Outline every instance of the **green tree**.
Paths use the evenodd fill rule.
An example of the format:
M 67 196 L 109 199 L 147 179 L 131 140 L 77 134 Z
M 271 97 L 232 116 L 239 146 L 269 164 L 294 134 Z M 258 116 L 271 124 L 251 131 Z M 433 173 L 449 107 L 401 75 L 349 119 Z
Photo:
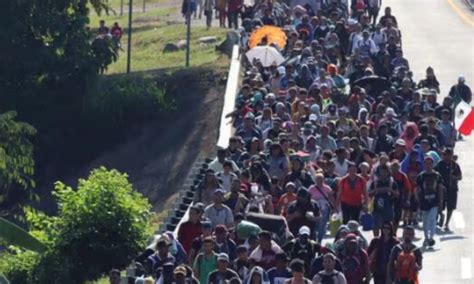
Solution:
M 0 216 L 9 216 L 13 213 L 17 213 L 22 203 L 34 196 L 33 192 L 34 182 L 32 178 L 34 174 L 33 146 L 29 139 L 36 134 L 36 130 L 30 125 L 26 123 L 16 121 L 16 112 L 11 111 L 0 115 L 0 209 Z
M 133 189 L 126 175 L 114 170 L 100 169 L 93 170 L 87 180 L 81 179 L 76 190 L 60 182 L 56 183 L 54 194 L 57 199 L 59 211 L 57 216 L 51 217 L 31 211 L 27 211 L 27 219 L 35 235 L 43 235 L 49 247 L 48 251 L 42 256 L 33 274 L 35 283 L 51 283 L 52 279 L 60 283 L 80 283 L 97 279 L 113 268 L 125 268 L 143 249 L 146 244 L 146 240 L 149 235 L 148 225 L 150 205 L 146 199 Z
M 17 110 L 20 119 L 33 125 L 38 129 L 39 134 L 35 142 L 36 148 L 35 159 L 40 166 L 38 170 L 42 171 L 46 168 L 51 171 L 66 168 L 62 161 L 69 160 L 74 157 L 78 133 L 88 131 L 82 120 L 90 86 L 96 81 L 98 72 L 104 69 L 116 59 L 116 55 L 106 42 L 98 47 L 92 45 L 95 34 L 94 27 L 88 28 L 90 8 L 99 13 L 108 12 L 107 0 L 14 0 L 2 2 L 0 13 L 0 43 L 2 55 L 0 57 L 0 111 Z M 42 176 L 42 172 L 37 172 Z

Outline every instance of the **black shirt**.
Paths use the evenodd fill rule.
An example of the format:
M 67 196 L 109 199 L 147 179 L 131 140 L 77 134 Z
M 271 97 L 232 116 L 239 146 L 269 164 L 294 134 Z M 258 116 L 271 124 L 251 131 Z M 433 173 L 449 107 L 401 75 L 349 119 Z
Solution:
M 417 177 L 417 184 L 419 189 L 418 194 L 419 194 L 420 208 L 422 210 L 429 210 L 434 207 L 438 206 L 440 202 L 439 197 L 440 199 L 439 192 L 439 185 L 443 183 L 443 178 L 439 173 L 435 171 L 429 172 L 424 171 Z
M 461 175 L 461 171 L 460 167 L 457 163 L 453 161 L 449 163 L 443 160 L 442 160 L 435 166 L 435 170 L 441 175 L 443 179 L 443 183 L 447 190 L 448 191 L 455 190 L 453 191 L 458 191 L 458 181 L 450 178 L 453 176 L 459 176 Z

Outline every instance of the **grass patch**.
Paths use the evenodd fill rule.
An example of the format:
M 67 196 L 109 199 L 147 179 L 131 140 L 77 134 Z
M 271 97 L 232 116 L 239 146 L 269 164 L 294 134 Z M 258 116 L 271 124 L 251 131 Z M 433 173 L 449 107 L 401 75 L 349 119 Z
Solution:
M 173 24 L 137 32 L 132 35 L 132 70 L 136 71 L 160 68 L 176 67 L 185 65 L 185 50 L 169 53 L 161 53 L 166 43 L 176 43 L 180 40 L 185 39 L 186 31 L 186 26 L 179 24 Z M 225 30 L 216 28 L 208 30 L 203 27 L 195 27 L 192 31 L 191 38 L 190 65 L 197 66 L 214 62 L 218 59 L 219 55 L 215 50 L 214 45 L 202 45 L 197 41 L 200 37 L 213 35 L 218 37 L 218 41 L 224 39 L 225 35 Z M 118 73 L 126 71 L 126 53 L 122 52 L 117 62 L 111 65 L 107 73 Z
M 132 24 L 134 28 L 141 27 L 147 23 L 157 25 L 163 25 L 168 17 L 176 13 L 178 9 L 175 7 L 164 7 L 162 8 L 157 8 L 149 9 L 146 13 L 140 12 L 134 12 L 132 16 Z M 91 9 L 89 17 L 89 25 L 92 29 L 96 29 L 99 25 L 99 20 L 104 19 L 109 27 L 115 22 L 118 22 L 122 28 L 126 28 L 128 24 L 128 13 L 120 16 L 117 10 L 115 15 L 110 11 L 109 15 L 103 14 L 99 16 Z
M 132 60 L 131 67 L 132 71 L 140 71 L 176 67 L 184 67 L 185 63 L 185 51 L 183 50 L 176 52 L 163 54 L 162 51 L 166 43 L 175 43 L 186 38 L 186 26 L 183 24 L 173 23 L 168 20 L 179 11 L 176 7 L 153 8 L 144 13 L 136 12 L 133 16 L 132 47 Z M 219 41 L 224 40 L 227 30 L 218 28 L 192 27 L 191 34 L 191 43 L 190 62 L 191 66 L 199 66 L 216 62 L 219 58 L 219 53 L 215 51 L 215 44 L 203 45 L 198 42 L 198 38 L 206 36 L 216 36 Z M 100 19 L 104 19 L 107 25 L 111 26 L 114 22 L 118 22 L 124 28 L 124 34 L 121 42 L 123 49 L 120 53 L 118 60 L 109 66 L 106 74 L 121 73 L 126 72 L 126 62 L 127 56 L 126 52 L 128 15 L 107 15 L 97 16 L 95 12 L 91 12 L 90 23 L 91 28 L 93 29 L 98 27 Z
M 107 4 L 118 13 L 120 9 L 121 0 L 107 0 Z M 170 2 L 169 0 L 145 0 L 145 2 L 146 6 L 156 4 L 158 4 Z M 144 7 L 143 6 L 143 0 L 133 0 L 133 5 L 135 9 Z M 123 0 L 124 11 L 128 11 L 129 0 Z

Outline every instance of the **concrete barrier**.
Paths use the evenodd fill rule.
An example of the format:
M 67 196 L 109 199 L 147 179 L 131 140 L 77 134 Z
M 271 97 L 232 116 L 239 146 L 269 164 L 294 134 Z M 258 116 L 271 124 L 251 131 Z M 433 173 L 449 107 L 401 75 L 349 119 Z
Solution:
M 233 127 L 231 122 L 231 118 L 226 118 L 226 115 L 234 110 L 236 97 L 238 92 L 241 66 L 239 45 L 234 45 L 230 64 L 229 71 L 227 78 L 226 90 L 224 96 L 224 102 L 222 110 L 217 143 L 217 147 L 226 148 L 228 147 L 229 138 L 233 135 Z M 192 202 L 186 211 L 186 212 L 179 223 L 176 228 L 173 232 L 176 238 L 181 223 L 188 219 L 189 209 L 192 204 Z
M 225 118 L 226 115 L 234 110 L 236 97 L 237 95 L 239 84 L 239 78 L 241 66 L 240 61 L 240 54 L 238 45 L 234 45 L 233 49 L 227 81 L 223 108 L 221 116 L 217 146 L 223 148 L 227 148 L 229 139 L 233 134 L 233 128 L 231 122 L 231 118 Z
M 168 230 L 172 230 L 176 238 L 180 226 L 182 222 L 188 219 L 189 213 L 189 209 L 193 203 L 188 201 L 194 197 L 194 190 L 188 190 L 192 182 L 194 187 L 198 185 L 198 178 L 202 178 L 207 167 L 211 159 L 198 158 L 188 176 L 185 182 L 188 186 L 183 186 L 179 196 L 172 208 L 168 212 L 168 216 L 149 241 L 149 247 L 157 239 L 158 235 Z M 224 117 L 234 110 L 236 97 L 238 91 L 241 66 L 239 46 L 234 44 L 232 54 L 226 88 L 224 96 L 224 103 L 222 111 L 217 144 L 218 147 L 227 148 L 229 139 L 233 134 L 233 127 L 231 122 L 231 118 Z M 126 273 L 127 277 L 122 277 L 121 283 L 128 283 L 128 276 L 134 276 L 135 267 L 132 265 L 127 268 Z

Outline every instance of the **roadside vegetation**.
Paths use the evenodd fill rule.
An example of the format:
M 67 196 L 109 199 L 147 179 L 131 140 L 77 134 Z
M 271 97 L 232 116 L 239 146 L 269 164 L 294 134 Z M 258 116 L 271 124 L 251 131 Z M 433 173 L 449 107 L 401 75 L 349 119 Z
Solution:
M 164 0 L 147 0 L 148 11 L 134 13 L 132 45 L 132 74 L 125 74 L 126 53 L 120 50 L 115 52 L 109 42 L 104 41 L 97 45 L 90 44 L 101 18 L 111 25 L 116 21 L 125 29 L 121 47 L 126 50 L 126 26 L 128 13 L 104 15 L 110 5 L 117 13 L 121 0 L 56 1 L 52 0 L 28 1 L 9 1 L 2 9 L 0 42 L 4 43 L 0 60 L 0 204 L 2 221 L 16 223 L 25 230 L 0 230 L 0 277 L 5 276 L 13 283 L 51 283 L 51 279 L 65 283 L 82 283 L 99 279 L 112 268 L 123 269 L 142 249 L 163 214 L 149 214 L 154 204 L 150 204 L 149 191 L 142 195 L 132 183 L 137 177 L 131 177 L 114 169 L 107 169 L 99 166 L 87 172 L 87 179 L 73 178 L 71 186 L 56 181 L 79 176 L 78 171 L 101 154 L 132 138 L 141 126 L 152 123 L 165 125 L 173 121 L 186 120 L 180 113 L 198 114 L 199 106 L 209 107 L 204 101 L 208 89 L 217 85 L 228 61 L 215 52 L 214 45 L 202 45 L 197 41 L 202 36 L 217 35 L 218 41 L 225 37 L 224 31 L 194 26 L 191 41 L 191 68 L 184 69 L 184 51 L 162 54 L 165 43 L 175 43 L 185 38 L 185 26 L 172 20 L 177 11 L 173 6 L 158 7 Z M 24 245 L 29 239 L 39 242 L 45 247 L 45 251 L 35 251 Z M 187 124 L 189 136 L 195 122 Z M 22 242 L 13 242 L 15 237 L 24 238 Z M 134 6 L 138 10 L 143 2 L 136 2 Z M 184 173 L 179 172 L 174 178 L 180 179 Z M 185 87 L 181 82 L 185 79 L 190 81 Z M 195 94 L 186 96 L 191 89 Z M 181 145 L 170 141 L 171 146 Z M 162 197 L 173 193 L 166 192 Z

